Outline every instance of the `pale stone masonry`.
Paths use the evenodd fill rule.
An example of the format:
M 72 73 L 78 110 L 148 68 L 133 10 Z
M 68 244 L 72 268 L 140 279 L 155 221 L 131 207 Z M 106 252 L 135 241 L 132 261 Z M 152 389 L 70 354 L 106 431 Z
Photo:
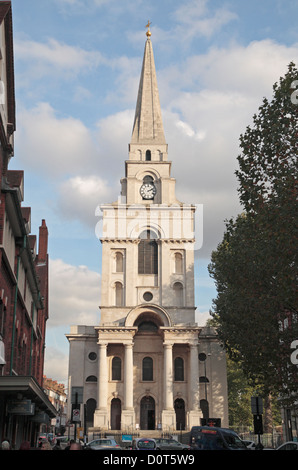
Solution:
M 201 423 L 202 418 L 220 418 L 223 426 L 228 426 L 226 370 L 225 355 L 218 342 L 215 329 L 197 326 L 195 319 L 194 270 L 194 251 L 195 237 L 194 228 L 195 206 L 177 201 L 175 194 L 175 180 L 171 175 L 171 163 L 168 159 L 168 148 L 164 134 L 151 38 L 148 31 L 144 55 L 132 135 L 129 147 L 129 157 L 125 164 L 125 176 L 121 181 L 121 195 L 116 203 L 101 205 L 103 219 L 101 239 L 102 255 L 101 316 L 99 326 L 73 326 L 67 335 L 70 345 L 69 370 L 69 387 L 83 387 L 83 402 L 87 404 L 87 419 L 88 425 L 101 430 L 111 429 L 132 432 L 136 429 L 161 429 L 168 432 L 190 428 Z

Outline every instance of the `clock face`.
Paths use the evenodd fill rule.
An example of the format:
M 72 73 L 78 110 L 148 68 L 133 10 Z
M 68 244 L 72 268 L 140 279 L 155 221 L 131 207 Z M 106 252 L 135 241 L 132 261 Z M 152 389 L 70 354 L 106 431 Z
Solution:
M 142 185 L 140 189 L 140 193 L 143 198 L 148 200 L 153 199 L 155 194 L 156 194 L 156 189 L 154 185 L 149 183 L 146 183 Z

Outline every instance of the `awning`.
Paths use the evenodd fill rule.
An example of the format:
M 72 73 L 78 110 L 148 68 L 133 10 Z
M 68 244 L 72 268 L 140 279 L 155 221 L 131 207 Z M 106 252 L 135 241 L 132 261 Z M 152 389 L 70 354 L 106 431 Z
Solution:
M 58 412 L 49 400 L 47 396 L 43 390 L 34 378 L 30 376 L 0 376 L 0 397 L 4 397 L 8 400 L 22 400 L 27 399 L 32 401 L 35 405 L 35 413 L 38 414 L 41 412 L 45 412 L 49 417 L 49 418 L 53 418 L 57 416 Z

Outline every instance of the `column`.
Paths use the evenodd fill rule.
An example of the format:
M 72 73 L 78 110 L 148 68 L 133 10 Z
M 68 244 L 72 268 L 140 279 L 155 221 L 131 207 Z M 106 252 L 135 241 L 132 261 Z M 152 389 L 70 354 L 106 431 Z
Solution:
M 99 358 L 98 363 L 99 367 L 98 380 L 98 407 L 96 408 L 103 409 L 107 409 L 107 396 L 108 391 L 107 389 L 108 381 L 108 377 L 107 354 L 107 344 L 99 344 Z
M 164 343 L 164 404 L 163 409 L 169 410 L 173 410 L 173 369 L 172 348 L 173 344 L 169 343 Z
M 99 427 L 103 430 L 104 429 L 108 429 L 108 424 L 109 415 L 107 406 L 108 390 L 108 376 L 107 353 L 107 343 L 98 343 L 98 368 L 97 399 L 97 408 L 94 415 L 94 427 Z
M 176 417 L 174 408 L 173 403 L 173 360 L 172 353 L 173 343 L 164 342 L 164 368 L 163 375 L 164 373 L 163 388 L 163 399 L 162 422 L 162 427 L 164 431 L 176 430 Z
M 135 416 L 133 394 L 134 390 L 133 389 L 133 343 L 124 343 L 124 406 L 122 407 L 121 420 L 121 429 L 125 431 L 130 433 L 134 431 L 135 427 Z
M 190 369 L 189 392 L 189 415 L 188 413 L 189 420 L 188 424 L 189 428 L 196 425 L 196 426 L 201 424 L 202 413 L 200 408 L 199 397 L 199 372 L 198 349 L 198 343 L 190 343 Z
M 124 360 L 124 409 L 133 409 L 133 344 L 124 344 L 125 351 Z
M 198 348 L 196 344 L 191 344 L 190 347 L 190 389 L 189 387 L 190 397 L 189 395 L 190 410 L 199 410 L 199 371 L 198 352 Z

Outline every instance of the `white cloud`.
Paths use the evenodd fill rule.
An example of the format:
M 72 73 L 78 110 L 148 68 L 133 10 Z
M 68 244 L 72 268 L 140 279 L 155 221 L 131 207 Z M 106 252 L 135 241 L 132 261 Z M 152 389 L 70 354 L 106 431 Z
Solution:
M 78 47 L 62 43 L 53 38 L 49 38 L 47 43 L 42 43 L 31 40 L 15 40 L 14 46 L 15 56 L 18 61 L 25 61 L 26 67 L 26 75 L 34 76 L 34 80 L 50 73 L 53 78 L 58 71 L 63 72 L 65 78 L 68 78 L 68 73 L 75 74 L 95 67 L 105 62 L 103 56 L 97 51 L 88 51 Z
M 94 170 L 96 151 L 90 130 L 78 119 L 71 117 L 61 117 L 56 115 L 55 110 L 51 107 L 49 103 L 39 103 L 32 109 L 24 109 L 20 110 L 18 120 L 19 124 L 16 138 L 21 148 L 20 148 L 24 162 L 35 172 L 39 172 L 45 177 L 54 177 Z
M 177 34 L 182 42 L 187 42 L 198 36 L 209 38 L 215 34 L 225 25 L 231 21 L 237 19 L 237 15 L 225 7 L 218 8 L 214 13 L 209 12 L 207 0 L 193 0 L 184 3 L 175 11 L 174 16 L 179 24 L 177 27 Z
M 99 323 L 100 287 L 101 287 L 100 274 L 89 269 L 85 266 L 74 266 L 66 263 L 60 259 L 50 260 L 49 278 L 50 280 L 49 292 L 50 296 L 50 313 L 47 328 L 80 324 L 83 325 L 93 325 Z
M 104 203 L 111 202 L 113 195 L 112 189 L 106 181 L 96 176 L 88 176 L 84 177 L 78 176 L 62 182 L 59 188 L 59 198 L 57 206 L 61 214 L 68 219 L 80 220 L 87 225 L 95 228 L 98 219 L 95 216 L 95 212 L 98 205 Z
M 58 383 L 64 383 L 67 389 L 68 364 L 69 360 L 68 352 L 64 351 L 60 348 L 56 348 L 52 346 L 47 346 L 45 352 L 44 373 L 48 378 L 52 378 L 53 380 L 57 380 Z

